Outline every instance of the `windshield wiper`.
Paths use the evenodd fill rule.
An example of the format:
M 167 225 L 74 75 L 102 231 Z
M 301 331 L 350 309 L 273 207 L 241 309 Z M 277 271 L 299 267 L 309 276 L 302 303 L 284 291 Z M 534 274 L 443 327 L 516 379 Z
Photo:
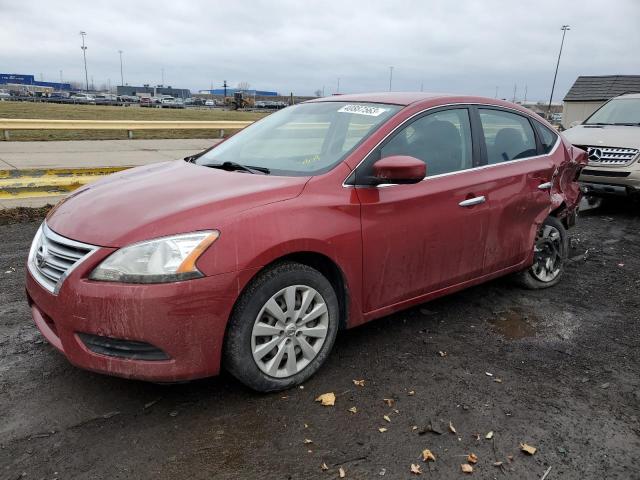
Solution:
M 217 168 L 225 170 L 234 171 L 243 171 L 254 174 L 258 173 L 265 174 L 270 174 L 270 170 L 265 167 L 258 167 L 246 166 L 236 162 L 226 161 L 220 164 L 206 164 L 203 165 L 212 168 Z

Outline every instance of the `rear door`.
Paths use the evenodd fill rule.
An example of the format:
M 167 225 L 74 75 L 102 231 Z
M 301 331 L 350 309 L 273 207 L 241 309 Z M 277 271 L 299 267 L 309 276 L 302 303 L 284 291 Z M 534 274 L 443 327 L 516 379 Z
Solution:
M 528 258 L 532 250 L 537 229 L 536 223 L 544 219 L 551 205 L 550 191 L 557 163 L 554 159 L 555 150 L 542 144 L 532 122 L 526 115 L 510 110 L 483 106 L 476 109 L 482 132 L 480 136 L 486 166 L 485 170 L 493 182 L 490 193 L 490 223 L 486 239 L 486 245 L 484 273 L 489 274 L 520 264 Z M 557 147 L 557 137 L 553 147 Z
M 458 106 L 425 112 L 409 122 L 386 140 L 359 165 L 352 180 L 361 203 L 361 218 L 362 222 L 364 307 L 367 313 L 431 292 L 478 277 L 482 273 L 486 234 L 489 221 L 489 209 L 484 196 L 486 187 L 475 168 L 480 160 L 480 150 L 478 144 L 472 141 L 470 112 L 468 107 Z M 408 155 L 426 161 L 427 177 L 417 184 L 367 186 L 366 181 L 374 161 L 393 155 Z

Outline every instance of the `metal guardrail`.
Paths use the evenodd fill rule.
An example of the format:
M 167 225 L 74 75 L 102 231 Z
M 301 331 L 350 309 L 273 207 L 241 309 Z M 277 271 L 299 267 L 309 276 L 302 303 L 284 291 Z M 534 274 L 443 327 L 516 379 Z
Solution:
M 196 129 L 201 130 L 220 130 L 222 138 L 225 129 L 241 129 L 254 122 L 248 121 L 191 121 L 187 120 L 173 121 L 108 120 L 60 120 L 38 119 L 10 119 L 0 118 L 0 128 L 4 133 L 5 141 L 10 138 L 9 132 L 13 130 L 127 130 L 129 138 L 133 138 L 133 130 L 173 130 L 177 129 L 188 130 Z

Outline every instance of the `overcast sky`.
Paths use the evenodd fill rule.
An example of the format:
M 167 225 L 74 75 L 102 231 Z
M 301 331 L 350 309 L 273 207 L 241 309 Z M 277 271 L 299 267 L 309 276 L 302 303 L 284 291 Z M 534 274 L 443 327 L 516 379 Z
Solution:
M 0 72 L 42 75 L 44 80 L 60 81 L 60 70 L 65 81 L 84 80 L 80 31 L 86 31 L 88 72 L 95 85 L 120 83 L 119 49 L 124 50 L 124 82 L 133 85 L 161 83 L 163 68 L 166 85 L 196 90 L 221 86 L 225 78 L 232 87 L 243 81 L 257 89 L 308 95 L 323 87 L 326 94 L 334 93 L 340 77 L 340 92 L 384 91 L 389 89 L 389 66 L 393 66 L 393 91 L 421 90 L 485 95 L 494 98 L 498 86 L 500 97 L 510 99 L 517 84 L 516 98 L 522 100 L 526 85 L 529 100 L 548 99 L 564 23 L 572 26 L 567 34 L 554 99 L 560 100 L 578 75 L 640 74 L 640 0 L 545 0 L 525 1 L 495 0 L 405 1 L 401 0 L 337 1 L 270 0 L 234 1 L 201 0 L 187 1 L 62 1 L 0 0 Z

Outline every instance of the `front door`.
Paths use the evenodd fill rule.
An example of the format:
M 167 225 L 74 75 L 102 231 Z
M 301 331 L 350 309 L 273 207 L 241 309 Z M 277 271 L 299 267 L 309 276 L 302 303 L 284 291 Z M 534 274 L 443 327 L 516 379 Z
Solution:
M 426 112 L 404 127 L 384 142 L 363 161 L 356 171 L 355 178 L 356 190 L 361 203 L 361 219 L 362 223 L 364 307 L 367 313 L 428 293 L 478 277 L 482 273 L 485 242 L 489 220 L 489 207 L 486 201 L 486 179 L 473 167 L 477 165 L 479 148 L 473 148 L 469 110 L 461 106 Z M 362 184 L 371 173 L 371 165 L 379 159 L 393 155 L 407 155 L 426 161 L 427 177 L 417 184 L 367 186 Z

